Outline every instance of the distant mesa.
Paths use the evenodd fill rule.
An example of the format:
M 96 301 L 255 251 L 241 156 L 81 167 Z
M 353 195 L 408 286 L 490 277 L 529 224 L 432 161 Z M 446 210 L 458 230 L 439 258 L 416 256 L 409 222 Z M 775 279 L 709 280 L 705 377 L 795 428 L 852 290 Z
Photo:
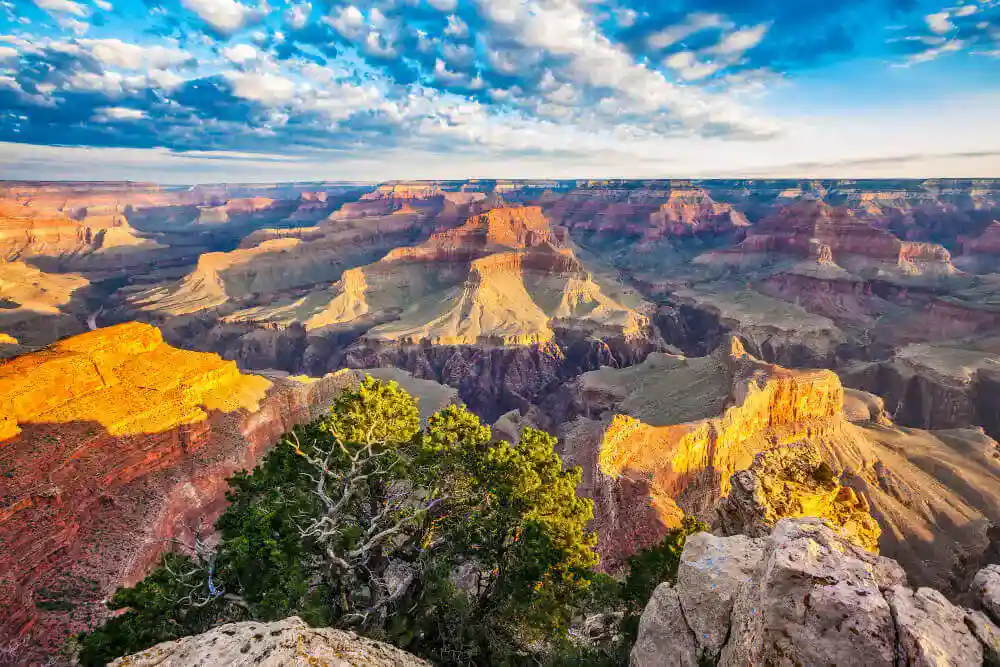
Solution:
M 901 241 L 891 234 L 852 216 L 849 210 L 817 202 L 803 201 L 784 208 L 753 227 L 743 242 L 731 249 L 710 253 L 699 258 L 699 262 L 730 264 L 750 268 L 761 265 L 783 254 L 801 257 L 816 257 L 828 263 L 833 262 L 855 275 L 867 278 L 883 275 L 894 276 L 944 276 L 956 273 L 949 252 L 940 245 Z M 817 255 L 817 243 L 828 248 Z
M 710 232 L 719 234 L 751 226 L 744 214 L 739 212 L 730 204 L 715 202 L 703 188 L 671 188 L 668 199 L 657 211 L 650 215 L 650 228 L 646 233 L 647 238 L 652 238 L 660 235 L 679 236 Z
M 377 262 L 347 271 L 335 285 L 294 301 L 284 301 L 233 313 L 228 321 L 303 322 L 307 330 L 349 325 L 363 316 L 390 320 L 367 331 L 365 338 L 416 344 L 422 341 L 446 345 L 486 343 L 513 345 L 543 343 L 553 339 L 553 329 L 560 326 L 610 330 L 626 336 L 638 335 L 645 322 L 643 314 L 605 294 L 599 279 L 589 272 L 577 258 L 564 231 L 553 229 L 538 207 L 507 207 L 476 215 L 456 229 L 435 233 L 422 245 L 393 249 Z

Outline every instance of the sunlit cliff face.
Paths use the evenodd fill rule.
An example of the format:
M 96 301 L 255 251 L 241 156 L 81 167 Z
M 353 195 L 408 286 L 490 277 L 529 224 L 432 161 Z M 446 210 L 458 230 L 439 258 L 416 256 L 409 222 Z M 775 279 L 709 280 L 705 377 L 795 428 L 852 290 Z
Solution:
M 255 410 L 271 383 L 264 378 L 240 374 L 234 362 L 222 360 L 218 355 L 180 350 L 165 344 L 158 329 L 137 322 L 97 330 L 63 341 L 41 351 L 16 358 L 0 366 L 0 439 L 16 436 L 22 425 L 37 423 L 63 424 L 86 421 L 98 422 L 112 437 L 161 432 L 183 424 L 190 424 L 205 420 L 209 411 Z

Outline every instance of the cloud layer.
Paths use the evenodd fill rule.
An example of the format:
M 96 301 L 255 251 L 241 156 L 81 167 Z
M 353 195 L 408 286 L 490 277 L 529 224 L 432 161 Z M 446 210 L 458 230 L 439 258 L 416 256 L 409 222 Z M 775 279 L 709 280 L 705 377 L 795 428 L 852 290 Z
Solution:
M 603 155 L 654 161 L 672 147 L 710 140 L 765 147 L 786 137 L 795 123 L 767 103 L 765 92 L 794 84 L 797 78 L 845 60 L 871 58 L 884 67 L 913 67 L 944 58 L 979 58 L 1000 65 L 1000 4 L 996 0 L 968 1 L 942 6 L 917 0 L 865 0 L 819 5 L 772 0 L 361 0 L 346 2 L 315 0 L 3 0 L 0 28 L 0 141 L 46 146 L 236 152 L 309 157 L 332 153 L 356 159 L 391 150 L 440 155 L 562 160 Z

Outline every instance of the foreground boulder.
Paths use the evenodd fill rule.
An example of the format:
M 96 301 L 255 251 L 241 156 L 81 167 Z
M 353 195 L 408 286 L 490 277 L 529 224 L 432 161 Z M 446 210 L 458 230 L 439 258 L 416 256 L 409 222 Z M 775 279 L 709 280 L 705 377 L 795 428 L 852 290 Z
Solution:
M 726 538 L 702 534 L 692 536 L 686 544 L 675 585 L 660 584 L 641 618 L 637 640 L 631 655 L 631 666 L 717 664 L 721 666 L 751 665 L 979 665 L 994 654 L 995 628 L 983 615 L 955 606 L 937 591 L 925 587 L 914 590 L 906 586 L 906 576 L 896 562 L 857 547 L 819 518 L 786 518 L 777 522 L 770 536 L 755 539 L 740 535 Z
M 331 667 L 429 667 L 430 663 L 393 646 L 358 636 L 354 633 L 328 628 L 311 628 L 295 616 L 272 623 L 247 622 L 227 624 L 201 634 L 159 644 L 139 653 L 116 660 L 113 665 L 135 667 L 167 667 L 198 664 L 219 666 L 230 665 L 260 665 L 266 667 L 284 665 L 327 665 Z

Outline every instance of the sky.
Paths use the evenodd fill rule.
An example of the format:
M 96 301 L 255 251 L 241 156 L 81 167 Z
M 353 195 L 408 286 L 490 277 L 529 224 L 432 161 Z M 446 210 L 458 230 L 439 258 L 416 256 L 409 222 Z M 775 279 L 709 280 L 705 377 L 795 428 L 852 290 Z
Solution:
M 0 179 L 147 180 L 162 183 L 473 178 L 1000 177 L 1000 0 L 352 0 L 0 0 Z

